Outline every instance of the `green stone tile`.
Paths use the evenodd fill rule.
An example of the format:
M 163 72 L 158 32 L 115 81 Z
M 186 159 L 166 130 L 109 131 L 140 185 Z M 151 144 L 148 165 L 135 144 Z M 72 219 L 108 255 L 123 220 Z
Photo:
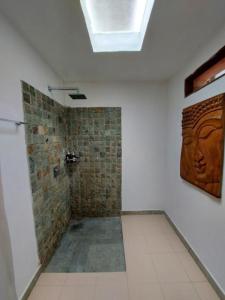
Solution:
M 120 217 L 111 217 L 109 218 L 87 218 L 82 221 L 80 226 L 75 227 L 70 226 L 64 235 L 59 245 L 45 271 L 46 272 L 122 272 L 126 270 L 123 242 L 121 223 Z
M 73 216 L 107 216 L 119 214 L 121 202 L 121 108 L 66 108 L 33 88 L 26 83 L 22 81 L 24 112 L 24 119 L 29 123 L 25 127 L 32 192 L 35 205 L 33 206 L 40 259 L 42 263 L 46 263 L 57 245 L 69 221 L 71 210 Z M 69 169 L 64 163 L 63 149 L 70 149 L 81 155 L 81 164 Z M 53 169 L 56 165 L 60 165 L 60 174 L 56 179 L 53 175 Z M 114 182 L 112 175 L 117 175 L 117 181 Z M 106 185 L 110 185 L 110 189 L 106 192 Z

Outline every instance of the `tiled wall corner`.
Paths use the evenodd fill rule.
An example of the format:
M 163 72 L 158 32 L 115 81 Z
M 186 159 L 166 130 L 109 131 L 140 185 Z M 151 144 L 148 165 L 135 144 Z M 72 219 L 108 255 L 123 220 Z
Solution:
M 121 206 L 121 108 L 68 108 L 61 105 L 22 81 L 23 102 L 26 125 L 26 140 L 30 174 L 30 178 L 33 200 L 33 210 L 39 254 L 42 265 L 46 264 L 54 251 L 71 218 L 90 217 L 96 217 L 115 216 L 120 214 Z M 68 167 L 63 160 L 66 150 L 73 151 L 80 156 L 80 163 Z
M 30 177 L 33 199 L 33 208 L 37 240 L 38 244 L 39 256 L 42 264 L 46 263 L 53 252 L 70 219 L 70 196 L 69 187 L 70 181 L 64 165 L 64 151 L 67 141 L 67 110 L 61 105 L 22 81 L 23 99 L 25 120 L 28 124 L 26 126 L 26 138 L 27 150 L 30 172 Z

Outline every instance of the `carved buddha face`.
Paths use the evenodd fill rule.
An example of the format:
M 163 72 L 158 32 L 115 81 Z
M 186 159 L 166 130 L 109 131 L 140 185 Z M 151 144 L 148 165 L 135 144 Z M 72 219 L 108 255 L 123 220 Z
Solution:
M 184 110 L 183 115 L 183 130 L 182 132 L 183 140 L 181 156 L 181 177 L 203 189 L 217 197 L 220 197 L 221 185 L 221 174 L 223 158 L 224 121 L 223 119 L 224 107 L 224 97 L 218 96 L 202 102 Z

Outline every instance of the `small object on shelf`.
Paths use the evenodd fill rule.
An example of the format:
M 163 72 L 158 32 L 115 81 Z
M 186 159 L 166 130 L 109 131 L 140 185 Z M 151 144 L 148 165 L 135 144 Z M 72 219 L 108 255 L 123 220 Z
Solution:
M 75 154 L 75 152 L 70 153 L 69 150 L 66 154 L 65 158 L 65 162 L 68 164 L 77 163 L 80 161 L 80 157 Z

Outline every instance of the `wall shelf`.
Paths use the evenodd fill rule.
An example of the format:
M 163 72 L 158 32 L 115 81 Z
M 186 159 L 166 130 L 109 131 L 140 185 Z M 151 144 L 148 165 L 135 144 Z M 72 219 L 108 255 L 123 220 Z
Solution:
M 225 75 L 225 45 L 224 47 L 220 49 L 217 53 L 206 62 L 202 65 L 192 74 L 185 80 L 185 97 L 186 97 L 212 83 Z

